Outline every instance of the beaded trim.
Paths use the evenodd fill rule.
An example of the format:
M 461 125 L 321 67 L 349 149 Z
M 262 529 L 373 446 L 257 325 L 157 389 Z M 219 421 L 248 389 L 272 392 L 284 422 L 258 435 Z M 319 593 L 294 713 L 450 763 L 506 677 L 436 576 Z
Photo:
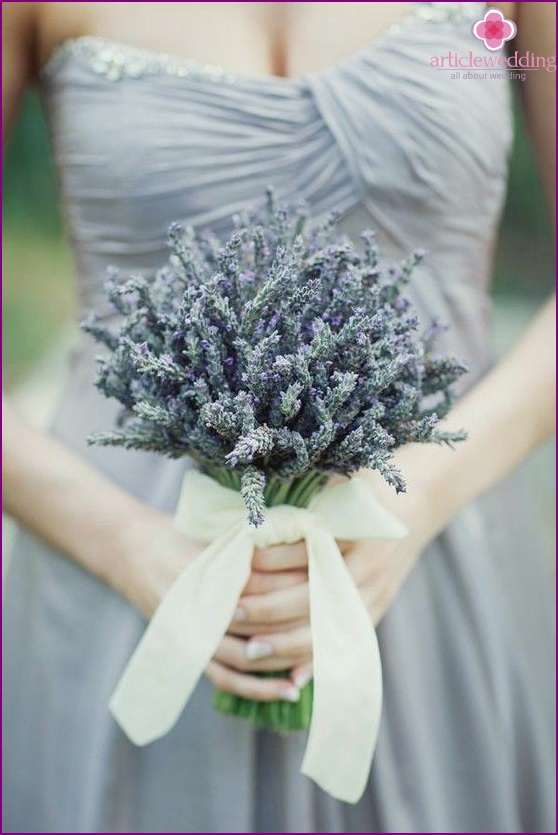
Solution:
M 84 36 L 67 40 L 58 47 L 42 69 L 41 76 L 45 79 L 55 74 L 68 58 L 76 56 L 86 64 L 94 73 L 104 76 L 109 80 L 116 81 L 126 78 L 139 78 L 146 75 L 162 74 L 196 80 L 231 83 L 245 80 L 256 80 L 269 83 L 295 83 L 301 80 L 291 77 L 263 76 L 248 76 L 229 72 L 220 66 L 182 58 L 122 43 L 100 36 Z M 482 15 L 486 4 L 479 2 L 414 2 L 409 13 L 402 21 L 393 24 L 377 38 L 401 31 L 417 21 L 458 25 L 465 21 L 472 21 Z
M 457 25 L 465 21 L 473 21 L 484 14 L 485 7 L 485 3 L 481 2 L 420 2 L 414 4 L 414 8 L 404 22 L 415 20 L 417 19 L 429 22 L 449 23 Z M 398 24 L 393 25 L 396 29 Z
M 206 64 L 190 59 L 183 59 L 164 53 L 160 53 L 114 41 L 100 36 L 85 36 L 65 42 L 58 48 L 42 70 L 42 77 L 48 77 L 56 73 L 59 67 L 64 64 L 69 57 L 77 56 L 95 73 L 104 76 L 113 82 L 126 78 L 139 78 L 145 75 L 162 74 L 179 77 L 199 78 L 205 80 L 232 82 L 238 77 L 216 65 Z

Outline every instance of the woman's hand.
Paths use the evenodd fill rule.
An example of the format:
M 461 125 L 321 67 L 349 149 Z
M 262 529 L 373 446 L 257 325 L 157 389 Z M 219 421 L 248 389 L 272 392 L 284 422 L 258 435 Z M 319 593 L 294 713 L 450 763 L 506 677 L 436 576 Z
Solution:
M 412 478 L 412 462 L 404 470 L 408 478 L 412 480 L 407 493 L 398 495 L 375 473 L 367 472 L 362 475 L 373 482 L 375 493 L 380 503 L 404 523 L 408 532 L 405 538 L 397 540 L 359 540 L 338 543 L 352 578 L 360 593 L 374 625 L 379 623 L 388 610 L 421 554 L 443 526 L 445 520 L 444 507 L 436 505 L 426 483 L 421 484 L 419 489 L 417 478 Z M 418 451 L 419 457 L 430 450 L 424 447 Z M 445 454 L 452 455 L 447 449 Z
M 251 575 L 240 599 L 234 619 L 206 670 L 208 677 L 219 689 L 259 701 L 282 699 L 298 701 L 299 692 L 312 676 L 312 648 L 309 618 L 308 561 L 304 541 L 289 545 L 279 545 L 255 551 Z M 175 527 L 171 517 L 146 507 L 122 529 L 122 538 L 116 565 L 120 567 L 112 576 L 112 585 L 149 620 L 172 585 L 191 561 L 195 560 L 205 546 L 189 539 Z M 380 620 L 412 567 L 418 553 L 411 539 L 394 542 L 357 541 L 340 543 L 342 554 L 374 622 Z M 283 678 L 263 678 L 253 674 L 261 671 L 286 672 Z
M 305 543 L 300 542 L 290 545 L 279 545 L 255 551 L 251 576 L 239 602 L 235 617 L 206 672 L 209 678 L 219 689 L 252 699 L 263 701 L 283 700 L 298 701 L 300 688 L 311 678 L 311 670 L 306 671 L 311 658 L 311 638 L 310 634 L 307 559 Z M 294 678 L 287 672 L 283 678 L 262 678 L 252 673 L 265 671 L 289 671 L 297 667 L 304 668 L 305 675 Z
M 222 689 L 259 700 L 286 698 L 296 699 L 300 690 L 312 676 L 312 648 L 309 618 L 309 602 L 306 549 L 303 541 L 292 545 L 282 545 L 256 551 L 250 580 L 240 600 L 236 615 L 215 657 L 215 663 L 209 671 L 210 678 Z M 363 473 L 364 477 L 373 480 L 376 493 L 380 501 L 404 522 L 410 532 L 404 540 L 384 541 L 364 540 L 338 543 L 350 573 L 374 624 L 378 624 L 393 602 L 424 548 L 434 538 L 444 523 L 443 506 L 433 506 L 426 483 L 408 494 L 398 496 L 375 473 Z M 262 680 L 253 673 L 268 670 L 289 670 L 289 680 Z M 290 696 L 280 695 L 279 691 L 287 692 L 289 684 L 294 690 Z M 417 465 L 421 464 L 422 450 L 418 451 Z M 412 469 L 412 460 L 406 470 Z
M 308 618 L 307 558 L 304 543 L 282 545 L 255 552 L 252 574 L 240 600 L 237 615 L 205 672 L 218 689 L 259 701 L 282 700 L 298 701 L 300 684 L 298 688 L 289 677 L 267 679 L 250 674 L 255 671 L 276 671 L 289 670 L 310 660 L 310 634 Z M 122 566 L 118 575 L 113 575 L 112 581 L 117 590 L 137 608 L 149 620 L 167 592 L 183 570 L 206 546 L 189 539 L 177 530 L 171 517 L 145 507 L 145 512 L 125 528 L 118 566 Z M 258 631 L 263 635 L 288 632 L 286 636 L 276 635 L 270 657 L 266 657 L 266 645 L 257 640 Z

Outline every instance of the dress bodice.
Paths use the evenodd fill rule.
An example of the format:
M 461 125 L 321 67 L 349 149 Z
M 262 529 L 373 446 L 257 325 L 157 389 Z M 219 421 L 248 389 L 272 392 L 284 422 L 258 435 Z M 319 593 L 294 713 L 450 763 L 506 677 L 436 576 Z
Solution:
M 267 185 L 273 185 L 282 199 L 305 197 L 315 217 L 337 207 L 349 232 L 375 227 L 386 255 L 399 257 L 418 245 L 429 252 L 424 267 L 425 310 L 452 320 L 482 314 L 497 226 L 505 192 L 508 154 L 511 142 L 510 96 L 507 80 L 478 72 L 471 78 L 431 66 L 433 57 L 450 53 L 483 55 L 484 45 L 471 34 L 471 22 L 482 13 L 484 3 L 414 3 L 408 17 L 361 50 L 325 70 L 299 78 L 246 77 L 171 56 L 158 54 L 93 36 L 65 42 L 42 71 L 43 94 L 59 172 L 63 203 L 76 262 L 82 310 L 96 303 L 108 263 L 129 270 L 151 270 L 166 261 L 166 229 L 178 217 L 198 228 L 227 232 L 232 211 L 260 200 Z

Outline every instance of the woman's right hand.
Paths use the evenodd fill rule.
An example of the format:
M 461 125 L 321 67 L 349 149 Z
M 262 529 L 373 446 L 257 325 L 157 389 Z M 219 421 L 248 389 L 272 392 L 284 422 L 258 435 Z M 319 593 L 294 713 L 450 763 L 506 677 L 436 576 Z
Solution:
M 172 585 L 185 568 L 203 551 L 205 545 L 188 538 L 175 527 L 171 517 L 146 506 L 140 516 L 123 531 L 121 556 L 115 563 L 115 571 L 111 583 L 146 619 L 150 619 Z M 254 674 L 263 669 L 286 670 L 298 660 L 274 657 L 270 662 L 250 661 L 244 652 L 248 636 L 226 634 L 206 670 L 207 676 L 218 688 L 237 695 L 261 701 L 282 699 L 297 701 L 299 693 L 286 671 L 284 678 L 266 678 Z M 279 589 L 289 589 L 306 582 L 307 574 L 304 568 L 274 572 L 259 572 L 257 563 L 242 595 L 259 594 Z M 283 551 L 293 551 L 299 563 L 303 549 L 300 543 L 295 546 L 282 546 Z
M 206 672 L 211 681 L 221 690 L 256 701 L 298 701 L 301 687 L 311 678 L 311 644 L 308 601 L 308 560 L 305 543 L 300 541 L 292 544 L 283 544 L 255 550 L 250 578 L 242 593 L 237 613 Z M 267 672 L 284 673 L 280 678 L 266 677 L 258 674 Z

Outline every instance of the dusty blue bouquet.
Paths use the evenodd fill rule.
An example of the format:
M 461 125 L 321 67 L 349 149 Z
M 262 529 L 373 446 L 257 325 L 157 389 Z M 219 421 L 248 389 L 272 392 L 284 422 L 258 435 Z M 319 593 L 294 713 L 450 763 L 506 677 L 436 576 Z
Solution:
M 393 464 L 394 449 L 409 442 L 454 443 L 465 435 L 441 430 L 438 425 L 453 403 L 453 385 L 466 369 L 456 358 L 435 354 L 435 326 L 421 332 L 413 306 L 403 292 L 423 254 L 416 250 L 401 264 L 381 271 L 373 232 L 364 232 L 361 254 L 350 240 L 337 234 L 335 215 L 316 228 L 309 225 L 304 206 L 280 206 L 270 190 L 262 210 L 237 215 L 233 232 L 226 242 L 175 223 L 169 228 L 170 261 L 153 276 L 122 278 L 113 270 L 107 283 L 107 296 L 117 316 L 111 327 L 103 316 L 93 315 L 83 326 L 109 350 L 101 359 L 96 385 L 108 397 L 118 399 L 123 408 L 117 429 L 92 436 L 91 442 L 157 452 L 171 457 L 192 456 L 207 475 L 242 494 L 251 524 L 260 526 L 267 506 L 287 504 L 305 508 L 334 472 L 349 475 L 362 468 L 376 469 L 398 492 L 406 489 L 402 475 Z M 222 711 L 248 717 L 256 724 L 285 729 L 309 726 L 312 694 L 311 683 L 303 690 L 299 703 L 259 703 L 218 692 L 215 705 Z

